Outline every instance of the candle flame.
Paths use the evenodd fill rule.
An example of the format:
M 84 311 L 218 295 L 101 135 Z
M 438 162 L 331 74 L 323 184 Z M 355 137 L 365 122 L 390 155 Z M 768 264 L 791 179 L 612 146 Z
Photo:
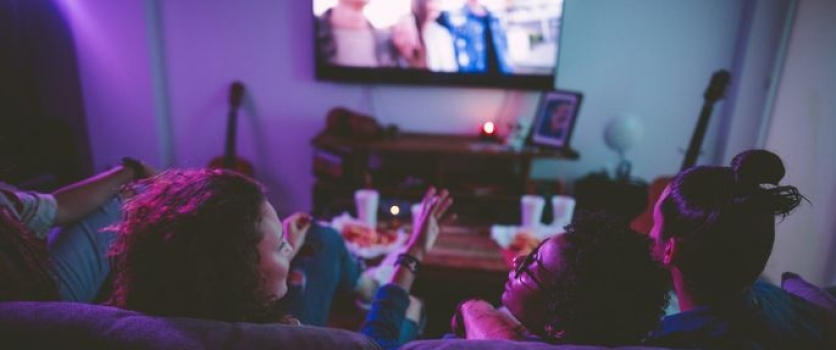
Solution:
M 483 124 L 483 130 L 485 134 L 493 134 L 495 130 L 495 126 L 493 122 L 488 121 Z

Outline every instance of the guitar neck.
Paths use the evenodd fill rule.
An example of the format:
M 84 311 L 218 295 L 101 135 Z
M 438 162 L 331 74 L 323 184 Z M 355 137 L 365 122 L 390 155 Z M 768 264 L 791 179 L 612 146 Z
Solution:
M 719 70 L 714 73 L 704 94 L 704 103 L 695 129 L 693 134 L 684 160 L 680 169 L 682 171 L 694 166 L 699 155 L 704 137 L 706 133 L 713 107 L 715 103 L 724 97 L 726 87 L 729 83 L 731 75 L 727 70 Z
M 702 108 L 702 110 L 693 134 L 692 135 L 685 157 L 679 171 L 687 169 L 695 165 L 700 152 L 705 134 L 706 134 L 710 116 L 713 110 L 713 103 L 706 101 Z
M 224 163 L 224 168 L 230 168 L 234 166 L 236 154 L 237 115 L 235 106 L 231 106 L 228 115 L 227 133 L 225 142 Z

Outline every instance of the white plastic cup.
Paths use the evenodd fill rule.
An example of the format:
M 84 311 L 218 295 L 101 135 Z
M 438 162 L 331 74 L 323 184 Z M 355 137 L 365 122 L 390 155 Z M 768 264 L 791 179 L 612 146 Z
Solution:
M 420 218 L 422 214 L 423 207 L 421 203 L 416 203 L 411 206 L 411 210 L 412 224 L 413 228 L 418 226 Z
M 523 195 L 521 198 L 521 221 L 523 227 L 536 227 L 540 225 L 542 214 L 545 204 L 545 200 L 543 197 L 534 195 Z
M 361 189 L 356 191 L 354 195 L 357 214 L 359 220 L 371 228 L 375 228 L 377 224 L 377 214 L 379 202 L 379 194 L 376 190 L 370 189 Z
M 571 223 L 576 203 L 575 199 L 570 196 L 560 195 L 556 195 L 551 197 L 551 201 L 553 210 L 553 217 L 552 226 L 557 225 L 564 226 Z

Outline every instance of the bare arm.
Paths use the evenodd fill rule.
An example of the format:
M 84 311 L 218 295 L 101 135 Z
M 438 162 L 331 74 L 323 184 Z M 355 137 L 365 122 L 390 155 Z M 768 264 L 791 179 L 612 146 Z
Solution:
M 525 338 L 526 331 L 524 327 L 515 319 L 505 312 L 496 309 L 490 304 L 483 300 L 469 300 L 459 305 L 457 315 L 464 323 L 459 327 L 463 327 L 463 332 L 466 339 L 505 339 L 520 340 Z
M 132 168 L 123 166 L 117 167 L 59 189 L 52 193 L 57 202 L 57 210 L 55 220 L 53 225 L 58 226 L 65 225 L 76 221 L 90 213 L 103 204 L 110 198 L 118 193 L 122 186 L 132 181 L 137 175 Z M 138 175 L 153 175 L 156 171 L 143 163 L 145 174 Z
M 444 220 L 445 215 L 452 203 L 448 190 L 443 190 L 436 195 L 435 189 L 430 189 L 425 196 L 422 202 L 422 214 L 417 226 L 413 228 L 413 232 L 410 237 L 406 247 L 405 253 L 422 262 L 426 254 L 433 247 L 440 232 L 439 222 Z M 415 274 L 405 267 L 400 265 L 396 265 L 390 283 L 397 285 L 409 292 L 413 283 L 415 278 Z M 452 221 L 452 217 L 446 219 Z
M 418 319 L 420 314 L 420 304 L 410 301 L 409 291 L 415 279 L 414 273 L 407 267 L 397 264 L 389 284 L 382 286 L 378 291 L 373 301 L 371 309 L 361 329 L 362 333 L 370 337 L 383 349 L 397 349 L 402 345 L 400 339 L 400 331 L 405 316 L 413 319 Z M 442 191 L 437 195 L 435 189 L 430 189 L 422 202 L 423 207 L 422 214 L 407 243 L 405 252 L 420 263 L 423 259 L 426 253 L 432 248 L 439 233 L 439 223 L 452 202 L 447 191 Z

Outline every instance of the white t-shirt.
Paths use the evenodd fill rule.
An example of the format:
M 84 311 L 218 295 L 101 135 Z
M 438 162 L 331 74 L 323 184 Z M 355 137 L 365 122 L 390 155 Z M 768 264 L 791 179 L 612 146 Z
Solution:
M 458 67 L 455 56 L 453 38 L 449 30 L 443 26 L 434 22 L 430 22 L 423 28 L 422 35 L 426 51 L 426 61 L 428 69 L 432 71 L 447 72 L 454 72 L 458 71 Z
M 336 45 L 336 54 L 332 62 L 337 65 L 361 67 L 375 67 L 379 65 L 376 54 L 376 39 L 374 31 L 370 28 L 364 29 L 354 29 L 334 28 L 333 33 L 334 41 Z

